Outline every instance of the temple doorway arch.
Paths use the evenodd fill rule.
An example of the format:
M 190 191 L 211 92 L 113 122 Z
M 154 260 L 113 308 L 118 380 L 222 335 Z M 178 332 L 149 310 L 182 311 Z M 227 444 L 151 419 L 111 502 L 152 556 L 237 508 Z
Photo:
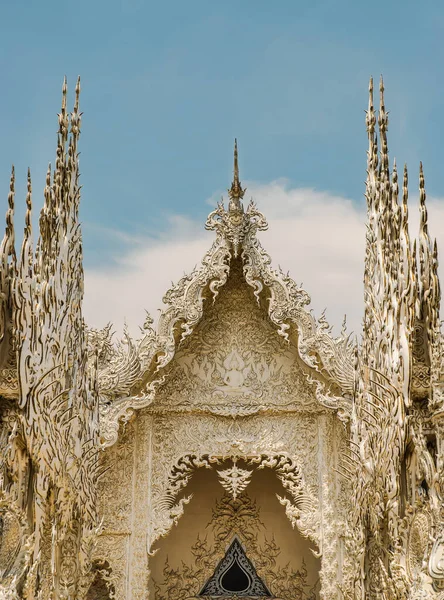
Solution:
M 319 574 L 321 565 L 315 544 L 301 535 L 297 528 L 292 526 L 278 497 L 282 498 L 287 491 L 275 472 L 270 468 L 252 469 L 249 461 L 240 459 L 236 463 L 237 469 L 246 473 L 251 472 L 248 484 L 237 493 L 221 484 L 221 475 L 232 469 L 232 460 L 218 461 L 216 468 L 208 469 L 200 467 L 196 469 L 181 496 L 191 496 L 177 525 L 171 529 L 167 536 L 158 540 L 153 546 L 150 561 L 150 597 L 156 600 L 205 599 L 205 585 L 217 576 L 222 579 L 225 559 L 226 572 L 230 567 L 230 550 L 238 541 L 237 551 L 245 556 L 240 561 L 239 577 L 262 582 L 263 596 L 268 597 L 292 600 L 309 598 L 315 600 L 319 599 Z M 232 594 L 225 597 L 254 597 L 236 590 L 235 569 L 231 574 Z M 255 598 L 260 587 L 258 583 Z

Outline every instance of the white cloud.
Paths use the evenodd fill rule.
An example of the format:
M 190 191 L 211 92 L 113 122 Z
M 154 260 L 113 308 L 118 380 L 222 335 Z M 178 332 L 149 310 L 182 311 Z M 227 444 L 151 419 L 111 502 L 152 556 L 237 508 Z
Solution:
M 347 314 L 348 329 L 360 334 L 361 322 L 363 311 L 362 286 L 365 234 L 365 208 L 363 199 L 359 207 L 349 199 L 310 189 L 291 189 L 285 181 L 276 181 L 267 185 L 249 184 L 247 194 L 252 196 L 269 221 L 269 231 L 259 233 L 263 245 L 272 258 L 274 265 L 279 265 L 299 283 L 303 282 L 305 290 L 311 295 L 313 309 L 317 317 L 325 307 L 328 321 L 338 332 L 344 315 Z M 88 269 L 85 274 L 85 318 L 90 326 L 101 327 L 111 320 L 119 334 L 125 319 L 133 335 L 138 333 L 138 327 L 143 324 L 146 308 L 155 318 L 162 305 L 161 298 L 171 284 L 198 264 L 211 244 L 214 232 L 205 232 L 203 225 L 175 214 L 169 219 L 165 232 L 154 240 L 137 241 L 130 252 L 127 244 L 122 245 L 122 255 L 113 269 Z M 444 202 L 431 198 L 428 203 L 432 234 L 440 239 L 444 234 Z M 412 209 L 412 233 L 417 231 L 417 211 Z

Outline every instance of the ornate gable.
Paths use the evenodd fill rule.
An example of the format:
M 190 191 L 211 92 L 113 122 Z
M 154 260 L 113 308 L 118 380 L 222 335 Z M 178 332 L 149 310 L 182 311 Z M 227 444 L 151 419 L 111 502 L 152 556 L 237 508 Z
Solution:
M 299 358 L 295 344 L 278 335 L 263 306 L 257 303 L 252 290 L 244 281 L 241 260 L 232 258 L 229 277 L 214 303 L 208 305 L 201 320 L 195 328 L 192 334 L 185 339 L 176 352 L 174 358 L 163 370 L 164 381 L 157 390 L 153 410 L 186 412 L 193 411 L 203 411 L 226 416 L 245 416 L 262 412 L 289 411 L 318 411 L 320 407 L 315 396 L 314 386 L 307 383 L 307 374 L 309 370 Z
M 289 349 L 293 342 L 302 363 L 308 368 L 308 378 L 316 386 L 316 397 L 321 404 L 339 411 L 341 415 L 348 414 L 354 383 L 354 349 L 344 331 L 338 338 L 333 338 L 329 326 L 324 317 L 317 321 L 308 309 L 311 297 L 287 275 L 271 267 L 271 260 L 256 236 L 257 231 L 265 230 L 269 225 L 252 200 L 245 211 L 241 200 L 245 193 L 239 179 L 237 147 L 235 143 L 234 158 L 234 179 L 230 189 L 228 210 L 220 203 L 207 219 L 206 228 L 216 232 L 216 239 L 202 261 L 201 266 L 183 278 L 165 294 L 164 300 L 166 307 L 161 314 L 157 330 L 152 329 L 152 321 L 148 318 L 144 328 L 147 334 L 136 343 L 126 334 L 126 346 L 110 352 L 99 376 L 99 385 L 102 396 L 101 434 L 104 447 L 114 443 L 118 436 L 119 420 L 127 420 L 135 410 L 151 405 L 156 397 L 156 391 L 166 379 L 168 373 L 165 369 L 201 320 L 204 313 L 204 305 L 215 301 L 220 291 L 227 284 L 232 267 L 238 264 L 238 272 L 252 289 L 257 305 L 267 305 L 268 319 Z M 241 368 L 244 360 L 233 346 L 234 355 L 222 357 L 220 377 L 228 377 L 229 365 L 238 364 L 237 378 L 246 367 Z M 91 332 L 90 339 L 95 345 L 103 332 Z M 221 394 L 229 390 L 226 380 Z M 101 339 L 101 347 L 106 346 L 106 340 Z

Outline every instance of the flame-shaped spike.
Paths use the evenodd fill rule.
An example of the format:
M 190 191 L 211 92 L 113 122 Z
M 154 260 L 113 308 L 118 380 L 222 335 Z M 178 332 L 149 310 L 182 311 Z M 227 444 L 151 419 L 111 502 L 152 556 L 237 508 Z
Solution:
M 32 234 L 32 186 L 30 169 L 28 167 L 27 180 L 26 209 L 25 216 L 25 221 L 24 234 L 21 251 L 20 264 L 20 276 L 23 281 L 31 276 L 31 271 L 33 263 Z
M 71 115 L 71 133 L 73 134 L 73 138 L 71 140 L 71 145 L 73 148 L 72 152 L 76 152 L 76 144 L 77 138 L 80 132 L 81 113 L 79 113 L 79 104 L 81 88 L 80 83 L 80 75 L 77 80 L 75 91 L 75 101 L 73 111 Z
M 11 256 L 14 263 L 16 258 L 15 251 L 15 236 L 14 221 L 15 199 L 15 169 L 12 164 L 8 197 L 8 207 L 5 220 L 6 222 L 5 233 L 2 241 L 0 245 L 0 264 L 2 264 L 2 269 L 6 271 L 9 256 Z
M 10 240 L 10 253 L 15 256 L 14 241 L 15 232 L 14 231 L 14 223 L 15 197 L 15 168 L 13 164 L 11 170 L 9 193 L 8 196 L 8 209 L 6 215 L 6 229 L 5 234 L 7 234 Z
M 370 78 L 368 91 L 369 89 L 368 109 L 366 112 L 366 119 L 365 119 L 369 145 L 367 155 L 367 172 L 366 191 L 365 195 L 367 200 L 367 205 L 369 210 L 376 207 L 377 201 L 377 178 L 378 156 L 378 147 L 375 129 L 376 118 L 375 115 L 373 97 L 373 78 Z
M 380 143 L 381 147 L 380 151 L 381 159 L 381 163 L 380 167 L 382 175 L 388 177 L 389 175 L 388 146 L 387 141 L 388 119 L 388 114 L 385 108 L 384 91 L 384 87 L 382 75 L 381 74 L 380 85 L 380 102 L 378 118 L 378 123 L 380 138 Z
M 407 166 L 408 165 L 404 164 L 403 179 L 403 194 L 402 199 L 404 210 L 404 212 L 407 216 L 408 212 L 408 171 Z
M 59 135 L 61 138 L 58 143 L 63 146 L 63 143 L 66 138 L 68 131 L 68 125 L 67 102 L 67 79 L 65 75 L 62 87 L 62 99 L 61 110 L 58 116 L 59 122 Z
M 80 82 L 80 76 L 78 76 L 75 89 L 75 100 L 74 109 L 77 113 L 79 106 L 79 101 L 81 89 Z
M 32 185 L 30 168 L 28 166 L 27 179 L 27 189 L 26 202 L 25 225 L 25 235 L 29 234 L 30 235 L 32 231 Z
M 392 202 L 394 206 L 397 205 L 398 201 L 399 188 L 398 181 L 398 174 L 396 162 L 395 158 L 393 163 L 392 182 Z
M 404 237 L 405 249 L 407 253 L 407 258 L 409 262 L 411 261 L 410 242 L 409 232 L 408 225 L 408 173 L 407 166 L 408 165 L 404 164 L 403 176 L 402 197 L 401 217 L 400 234 Z
M 420 214 L 421 218 L 420 223 L 420 230 L 426 235 L 428 235 L 428 217 L 426 205 L 426 199 L 425 182 L 422 162 L 420 162 L 419 178 L 419 182 L 420 198 L 419 196 L 420 204 Z
M 4 338 L 7 327 L 8 316 L 5 309 L 10 300 L 10 296 L 13 283 L 13 279 L 16 272 L 16 265 L 15 242 L 14 219 L 15 189 L 15 170 L 13 165 L 11 171 L 10 183 L 8 197 L 8 208 L 6 214 L 6 222 L 5 233 L 3 239 L 0 243 L 0 344 Z
M 366 121 L 367 131 L 370 137 L 374 135 L 375 129 L 376 117 L 375 117 L 373 97 L 373 78 L 371 77 L 369 81 L 369 94 L 368 109 L 366 112 Z

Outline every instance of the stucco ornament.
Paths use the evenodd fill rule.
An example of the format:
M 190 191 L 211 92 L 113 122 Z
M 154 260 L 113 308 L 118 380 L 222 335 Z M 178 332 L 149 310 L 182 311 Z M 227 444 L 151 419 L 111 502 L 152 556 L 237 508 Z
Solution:
M 149 406 L 154 400 L 159 382 L 163 381 L 162 374 L 164 368 L 171 362 L 182 342 L 192 333 L 204 314 L 204 303 L 214 302 L 240 257 L 242 276 L 247 284 L 252 287 L 257 303 L 264 302 L 267 294 L 268 316 L 279 334 L 288 343 L 294 335 L 300 357 L 310 371 L 307 375 L 314 383 L 319 403 L 338 411 L 345 417 L 349 417 L 354 381 L 354 349 L 344 328 L 339 337 L 334 338 L 324 316 L 317 321 L 307 307 L 311 301 L 309 295 L 286 274 L 271 267 L 271 260 L 256 236 L 257 232 L 268 228 L 267 222 L 252 200 L 245 211 L 241 201 L 245 192 L 239 180 L 238 151 L 235 143 L 234 158 L 234 179 L 230 189 L 228 211 L 221 202 L 207 219 L 206 228 L 215 231 L 216 239 L 204 258 L 200 267 L 184 277 L 166 293 L 163 300 L 167 306 L 161 313 L 157 329 L 153 330 L 150 321 L 146 333 L 139 341 L 133 341 L 126 335 L 126 348 L 122 352 L 122 345 L 110 355 L 106 366 L 99 370 L 99 388 L 107 399 L 106 406 L 102 403 L 101 436 L 104 447 L 116 442 L 118 434 L 118 422 L 128 420 L 135 409 Z M 222 363 L 225 370 L 224 391 L 239 387 L 245 380 L 247 365 L 234 347 Z
M 429 236 L 424 171 L 419 165 L 419 234 L 412 244 L 409 228 L 408 173 L 390 165 L 387 140 L 388 120 L 381 78 L 379 114 L 374 111 L 372 79 L 366 121 L 368 141 L 366 195 L 367 215 L 362 340 L 352 344 L 345 329 L 335 338 L 323 314 L 317 321 L 309 309 L 310 295 L 279 269 L 275 270 L 258 237 L 268 223 L 253 201 L 244 209 L 245 190 L 240 183 L 237 142 L 234 151 L 234 172 L 227 208 L 220 202 L 205 223 L 215 237 L 201 264 L 167 291 L 157 326 L 148 314 L 136 340 L 125 329 L 122 340 L 113 343 L 111 324 L 100 330 L 85 326 L 82 315 L 83 275 L 78 147 L 81 119 L 78 81 L 72 113 L 67 112 L 67 85 L 63 85 L 55 165 L 47 170 L 37 241 L 33 242 L 31 176 L 28 172 L 25 206 L 25 228 L 20 253 L 15 248 L 15 172 L 12 168 L 6 210 L 6 225 L 0 253 L 0 600 L 95 600 L 96 595 L 123 600 L 147 600 L 153 554 L 190 507 L 188 485 L 196 470 L 217 471 L 226 493 L 223 509 L 232 516 L 252 507 L 247 496 L 259 469 L 269 468 L 283 485 L 278 499 L 291 525 L 314 547 L 319 586 L 304 585 L 314 573 L 276 571 L 277 549 L 269 539 L 258 563 L 277 598 L 309 594 L 317 600 L 442 600 L 444 596 L 444 341 L 441 331 L 437 244 Z M 169 566 L 158 597 L 178 598 L 190 589 L 189 571 L 174 574 Z M 197 541 L 193 551 L 200 560 L 211 547 Z M 303 584 L 290 586 L 295 577 Z
M 235 459 L 233 462 L 233 466 L 227 469 L 217 471 L 218 476 L 223 487 L 232 495 L 234 499 L 242 492 L 245 490 L 250 480 L 253 471 L 239 468 Z
M 81 118 L 79 107 L 80 81 L 77 85 L 72 114 L 67 113 L 67 88 L 65 80 L 63 87 L 55 169 L 48 168 L 44 193 L 45 202 L 40 215 L 38 240 L 34 248 L 32 238 L 32 191 L 31 176 L 28 170 L 24 237 L 20 255 L 16 261 L 13 244 L 14 170 L 11 177 L 6 237 L 2 245 L 3 257 L 1 318 L 10 322 L 0 326 L 0 334 L 9 349 L 13 345 L 18 395 L 0 403 L 1 427 L 0 441 L 2 460 L 0 480 L 1 521 L 3 526 L 2 552 L 10 557 L 2 566 L 3 574 L 0 586 L 0 595 L 9 598 L 69 598 L 81 593 L 82 581 L 88 577 L 92 547 L 99 522 L 96 509 L 96 485 L 100 474 L 98 437 L 99 417 L 95 360 L 88 369 L 84 324 L 81 309 L 83 293 L 82 245 L 78 217 L 80 194 L 78 163 L 78 146 Z
M 193 542 L 191 554 L 194 561 L 179 571 L 167 562 L 163 572 L 163 580 L 155 582 L 156 598 L 174 600 L 199 598 L 205 590 L 205 584 L 211 582 L 211 590 L 218 596 L 228 596 L 219 577 L 218 567 L 229 567 L 224 561 L 233 543 L 237 542 L 251 562 L 243 565 L 252 583 L 258 575 L 263 583 L 256 586 L 254 597 L 269 596 L 283 600 L 293 600 L 297 598 L 315 598 L 319 586 L 309 574 L 303 561 L 299 568 L 295 569 L 287 565 L 283 568 L 278 565 L 282 551 L 273 537 L 262 539 L 260 535 L 264 528 L 261 518 L 259 506 L 244 492 L 237 499 L 227 494 L 218 501 L 211 520 L 206 527 L 207 535 L 203 538 L 199 537 Z M 247 598 L 254 594 L 248 593 Z

